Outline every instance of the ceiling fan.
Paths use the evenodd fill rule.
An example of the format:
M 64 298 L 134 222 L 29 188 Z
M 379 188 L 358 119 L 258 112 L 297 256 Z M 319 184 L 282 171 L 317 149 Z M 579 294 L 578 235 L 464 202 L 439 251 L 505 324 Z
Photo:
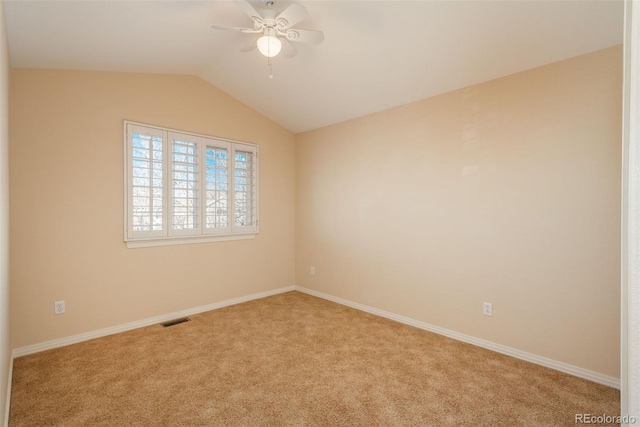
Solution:
M 266 7 L 258 12 L 249 2 L 244 0 L 233 0 L 253 22 L 253 28 L 228 27 L 213 25 L 213 29 L 233 30 L 248 34 L 261 35 L 252 41 L 251 44 L 241 49 L 242 53 L 252 51 L 257 47 L 260 53 L 269 58 L 274 57 L 281 52 L 284 57 L 291 58 L 297 54 L 297 50 L 291 42 L 320 44 L 325 38 L 321 31 L 298 29 L 291 28 L 307 16 L 307 10 L 300 4 L 292 3 L 282 12 L 278 14 L 272 7 L 274 2 L 269 0 L 264 2 Z

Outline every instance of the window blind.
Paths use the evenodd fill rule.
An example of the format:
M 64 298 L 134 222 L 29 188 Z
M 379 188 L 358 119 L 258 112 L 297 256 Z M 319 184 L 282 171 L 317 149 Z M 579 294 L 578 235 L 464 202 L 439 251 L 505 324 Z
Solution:
M 193 238 L 221 239 L 225 235 L 230 235 L 257 233 L 258 227 L 258 193 L 257 146 L 243 143 L 129 122 L 125 122 L 125 241 L 143 241 L 148 239 L 173 244 L 170 239 L 188 243 Z

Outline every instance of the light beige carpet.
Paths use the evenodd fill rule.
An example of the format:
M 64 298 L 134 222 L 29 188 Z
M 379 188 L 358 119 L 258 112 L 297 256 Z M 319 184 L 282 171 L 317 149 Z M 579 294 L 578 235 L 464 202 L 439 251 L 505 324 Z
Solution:
M 191 316 L 192 321 L 167 328 L 152 326 L 15 359 L 14 366 L 9 426 L 425 426 L 573 426 L 575 413 L 619 415 L 619 391 L 600 385 L 297 292 L 292 292 Z

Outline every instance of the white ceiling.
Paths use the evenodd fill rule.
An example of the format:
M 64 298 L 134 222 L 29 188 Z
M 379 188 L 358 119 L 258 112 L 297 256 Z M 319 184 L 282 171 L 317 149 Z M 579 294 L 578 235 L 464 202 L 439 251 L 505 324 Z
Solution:
M 257 52 L 239 53 L 240 49 L 253 39 L 252 35 L 211 29 L 212 24 L 247 27 L 251 22 L 234 3 L 229 1 L 58 1 L 6 0 L 5 5 L 11 67 L 17 67 L 192 74 L 202 78 L 295 133 L 335 123 L 560 60 L 622 43 L 623 3 L 617 0 L 581 1 L 396 1 L 298 1 L 308 9 L 309 17 L 295 27 L 324 31 L 325 41 L 319 45 L 297 45 L 299 53 L 293 60 L 277 56 L 273 62 L 274 79 L 268 79 L 267 59 Z M 275 9 L 284 9 L 290 2 L 275 3 Z M 252 2 L 257 9 L 262 2 Z

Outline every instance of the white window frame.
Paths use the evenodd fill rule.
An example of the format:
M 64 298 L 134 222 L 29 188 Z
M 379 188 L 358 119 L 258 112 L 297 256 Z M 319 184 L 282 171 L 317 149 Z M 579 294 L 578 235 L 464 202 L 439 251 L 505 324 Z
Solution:
M 210 242 L 247 239 L 255 238 L 259 226 L 258 146 L 254 144 L 177 130 L 125 120 L 124 125 L 124 240 L 129 248 Z M 150 231 L 135 231 L 133 217 L 133 133 L 140 133 L 162 138 L 163 143 L 162 166 L 163 175 L 162 198 L 162 230 Z M 197 193 L 197 227 L 190 229 L 174 229 L 173 207 L 173 139 L 191 142 L 197 145 L 198 160 L 197 169 L 198 176 Z M 207 147 L 226 150 L 227 156 L 226 180 L 227 184 L 227 227 L 205 227 L 207 198 L 206 155 Z M 235 157 L 237 150 L 253 153 L 253 168 L 251 176 L 252 197 L 250 199 L 250 206 L 253 210 L 253 225 L 236 224 L 235 183 Z

